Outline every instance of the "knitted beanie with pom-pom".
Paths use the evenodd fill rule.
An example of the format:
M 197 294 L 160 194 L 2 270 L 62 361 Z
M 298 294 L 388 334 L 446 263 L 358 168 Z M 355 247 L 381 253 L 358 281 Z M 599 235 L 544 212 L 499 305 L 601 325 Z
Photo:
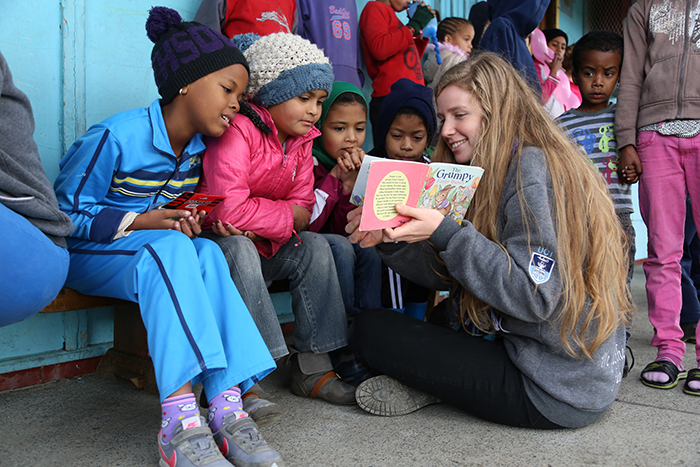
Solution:
M 181 17 L 175 10 L 165 7 L 155 7 L 150 10 L 146 25 L 147 36 L 155 44 L 152 51 L 151 58 L 156 85 L 161 96 L 163 105 L 170 103 L 175 97 L 181 88 L 211 73 L 234 64 L 241 64 L 249 70 L 248 63 L 240 50 L 226 37 L 206 26 L 195 22 L 183 22 Z
M 242 51 L 250 66 L 249 84 L 246 90 L 246 98 L 266 108 L 283 102 L 312 90 L 325 90 L 330 94 L 334 79 L 331 64 L 321 49 L 309 41 L 295 34 L 283 33 L 276 33 L 261 37 L 253 33 L 234 36 L 233 40 Z

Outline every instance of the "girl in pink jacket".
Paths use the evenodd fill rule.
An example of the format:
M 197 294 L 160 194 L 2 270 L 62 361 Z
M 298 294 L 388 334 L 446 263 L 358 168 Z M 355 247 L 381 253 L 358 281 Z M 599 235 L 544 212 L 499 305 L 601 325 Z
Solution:
M 328 352 L 347 345 L 347 320 L 330 246 L 322 235 L 306 231 L 315 199 L 312 151 L 313 139 L 321 133 L 313 126 L 321 115 L 322 105 L 332 88 L 333 74 L 329 61 L 317 47 L 299 36 L 282 32 L 262 37 L 250 33 L 233 38 L 250 64 L 250 79 L 241 112 L 222 137 L 205 140 L 207 147 L 200 192 L 227 196 L 208 216 L 209 237 L 220 245 L 228 261 L 232 277 L 252 315 L 273 357 L 277 359 L 289 354 L 265 282 L 288 278 L 294 316 L 292 368 L 292 391 L 299 396 L 320 398 L 336 404 L 355 404 L 354 387 L 342 382 L 334 372 Z M 277 406 L 249 393 L 251 411 L 264 420 L 263 425 L 278 418 L 281 412 Z

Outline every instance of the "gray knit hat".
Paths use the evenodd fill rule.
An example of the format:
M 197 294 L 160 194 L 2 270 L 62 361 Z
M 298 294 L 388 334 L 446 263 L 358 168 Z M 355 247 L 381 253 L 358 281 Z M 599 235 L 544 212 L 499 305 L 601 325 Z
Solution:
M 312 90 L 319 89 L 326 90 L 330 95 L 334 78 L 332 68 L 328 59 L 316 45 L 298 35 L 286 33 L 276 33 L 261 37 L 256 34 L 250 33 L 236 36 L 232 40 L 242 51 L 250 67 L 249 83 L 246 92 L 246 98 L 266 108 L 278 104 Z

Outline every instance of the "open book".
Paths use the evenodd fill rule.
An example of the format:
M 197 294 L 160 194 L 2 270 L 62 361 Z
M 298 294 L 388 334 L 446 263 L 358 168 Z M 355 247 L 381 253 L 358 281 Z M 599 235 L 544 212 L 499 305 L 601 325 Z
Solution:
M 384 159 L 365 155 L 350 201 L 357 205 L 364 205 L 360 231 L 364 231 L 395 227 L 407 222 L 411 218 L 397 214 L 395 207 L 397 203 L 415 207 L 436 209 L 461 224 L 484 170 L 479 167 L 446 163 L 425 163 Z

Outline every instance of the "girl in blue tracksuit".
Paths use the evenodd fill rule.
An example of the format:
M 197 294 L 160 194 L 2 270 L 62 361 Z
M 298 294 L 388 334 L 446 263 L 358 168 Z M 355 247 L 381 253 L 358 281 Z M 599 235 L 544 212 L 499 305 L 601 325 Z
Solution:
M 87 294 L 115 297 L 139 303 L 163 406 L 159 448 L 162 465 L 188 467 L 206 458 L 214 466 L 231 466 L 223 456 L 257 466 L 268 466 L 282 459 L 257 433 L 257 427 L 241 407 L 240 394 L 276 367 L 230 276 L 228 266 L 220 249 L 213 241 L 197 238 L 204 213 L 156 209 L 159 205 L 197 187 L 205 147 L 201 135 L 220 136 L 229 126 L 239 108 L 238 100 L 248 84 L 248 64 L 240 51 L 223 36 L 200 24 L 183 22 L 174 10 L 158 7 L 151 10 L 146 28 L 149 37 L 155 44 L 151 58 L 161 99 L 144 108 L 119 113 L 96 125 L 73 144 L 61 162 L 55 188 L 61 209 L 69 215 L 77 228 L 68 240 L 71 262 L 66 285 Z M 208 423 L 201 416 L 191 386 L 200 381 L 210 398 Z

